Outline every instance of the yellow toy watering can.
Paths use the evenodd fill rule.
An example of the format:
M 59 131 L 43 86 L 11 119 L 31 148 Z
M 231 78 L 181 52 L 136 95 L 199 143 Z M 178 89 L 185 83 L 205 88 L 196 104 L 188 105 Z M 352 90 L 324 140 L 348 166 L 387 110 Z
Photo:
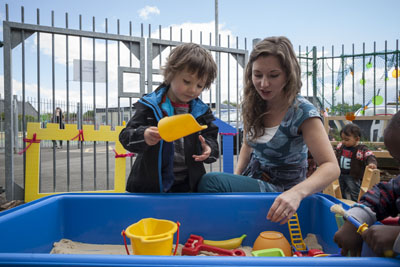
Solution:
M 162 139 L 168 142 L 171 142 L 191 134 L 202 130 L 207 128 L 207 125 L 200 125 L 191 114 L 187 113 L 188 114 L 180 114 L 162 118 L 158 123 L 158 130 L 160 135 Z

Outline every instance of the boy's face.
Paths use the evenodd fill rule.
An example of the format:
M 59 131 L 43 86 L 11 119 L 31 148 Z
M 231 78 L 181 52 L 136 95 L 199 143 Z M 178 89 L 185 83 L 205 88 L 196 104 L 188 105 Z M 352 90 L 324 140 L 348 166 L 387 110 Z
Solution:
M 359 137 L 356 137 L 352 135 L 349 135 L 349 136 L 343 133 L 341 135 L 342 142 L 345 147 L 353 147 L 357 145 L 360 139 Z
M 185 70 L 176 73 L 172 80 L 171 79 L 170 88 L 167 94 L 171 101 L 176 103 L 185 104 L 198 97 L 202 92 L 206 83 L 207 77 L 200 79 L 197 77 L 197 73 L 192 74 L 185 69 Z

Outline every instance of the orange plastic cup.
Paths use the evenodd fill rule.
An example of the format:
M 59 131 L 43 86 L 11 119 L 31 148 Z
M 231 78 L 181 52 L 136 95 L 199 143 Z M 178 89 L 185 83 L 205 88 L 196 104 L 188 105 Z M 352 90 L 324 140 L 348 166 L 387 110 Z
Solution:
M 283 234 L 279 232 L 275 231 L 263 231 L 265 232 L 261 232 L 255 241 L 253 247 L 253 251 L 260 250 L 264 249 L 279 248 L 284 252 L 285 256 L 292 256 L 292 250 L 290 244 Z

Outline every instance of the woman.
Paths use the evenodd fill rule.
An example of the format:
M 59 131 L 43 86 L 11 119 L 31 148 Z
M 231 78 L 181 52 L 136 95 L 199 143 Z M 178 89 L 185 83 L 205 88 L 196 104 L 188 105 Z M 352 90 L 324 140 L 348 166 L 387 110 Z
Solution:
M 284 224 L 291 218 L 298 208 L 302 199 L 323 189 L 339 176 L 340 171 L 332 148 L 323 126 L 321 118 L 317 109 L 303 97 L 299 95 L 302 84 L 300 67 L 290 41 L 285 37 L 271 37 L 265 39 L 257 44 L 251 53 L 246 69 L 245 78 L 244 99 L 242 105 L 244 128 L 244 142 L 240 152 L 239 158 L 234 174 L 218 173 L 208 173 L 203 176 L 198 188 L 198 192 L 284 192 L 276 198 L 267 215 L 267 219 Z M 310 177 L 306 179 L 308 148 L 319 167 Z

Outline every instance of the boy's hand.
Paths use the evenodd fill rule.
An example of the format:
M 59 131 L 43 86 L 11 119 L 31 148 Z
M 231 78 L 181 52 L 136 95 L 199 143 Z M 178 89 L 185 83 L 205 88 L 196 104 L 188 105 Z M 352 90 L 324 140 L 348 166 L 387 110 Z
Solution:
M 373 225 L 361 234 L 363 239 L 374 252 L 378 256 L 387 256 L 383 253 L 388 252 L 393 250 L 393 246 L 396 239 L 400 233 L 400 226 L 386 225 Z
M 210 155 L 211 154 L 211 150 L 210 146 L 206 143 L 204 137 L 203 138 L 200 134 L 199 136 L 199 140 L 200 140 L 203 151 L 204 152 L 200 155 L 195 155 L 191 156 L 193 157 L 195 161 L 203 161 L 207 159 Z
M 341 252 L 342 256 L 346 256 L 349 252 L 352 257 L 359 256 L 361 255 L 362 245 L 363 241 L 361 235 L 357 233 L 357 229 L 356 228 L 353 224 L 346 220 L 342 227 L 335 233 L 334 238 L 334 242 L 338 244 L 339 248 L 341 248 Z
M 369 165 L 368 163 L 368 168 L 372 169 L 376 169 L 377 167 L 374 163 L 370 163 Z
M 160 134 L 159 136 L 158 128 L 154 126 L 150 126 L 152 127 L 148 127 L 144 132 L 144 139 L 147 145 L 151 146 L 157 144 L 161 139 Z

